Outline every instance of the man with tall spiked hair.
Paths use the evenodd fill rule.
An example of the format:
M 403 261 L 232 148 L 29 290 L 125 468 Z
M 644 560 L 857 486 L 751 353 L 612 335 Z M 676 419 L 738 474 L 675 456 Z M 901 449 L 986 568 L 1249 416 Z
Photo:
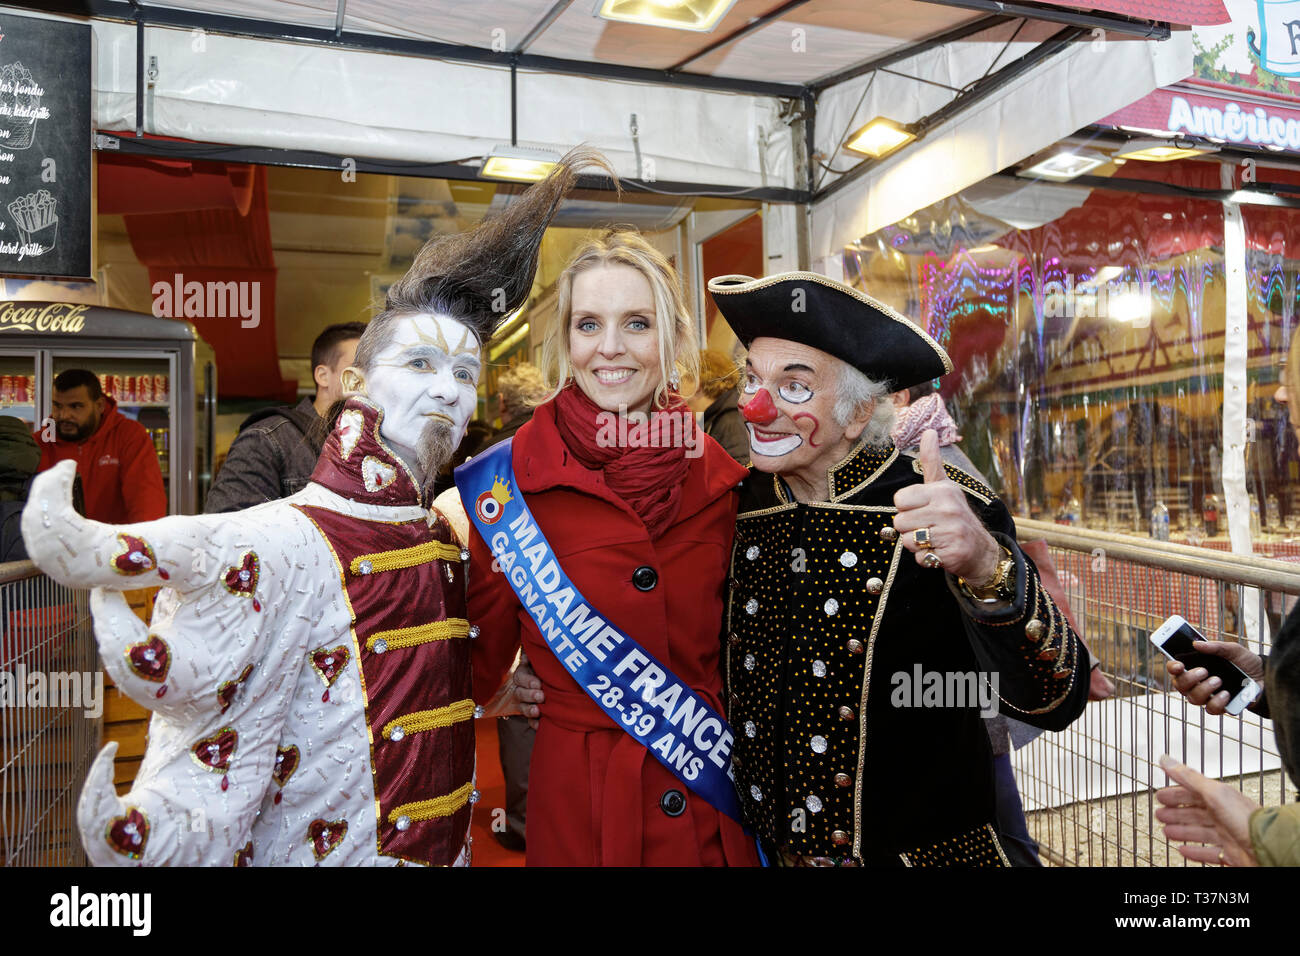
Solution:
M 739 397 L 753 459 L 738 513 L 725 632 L 728 715 L 737 737 L 733 767 L 745 818 L 773 861 L 797 865 L 972 866 L 1030 863 L 1002 841 L 995 816 L 993 759 L 980 717 L 1004 707 L 1020 720 L 1051 730 L 1061 730 L 1082 712 L 1088 693 L 1088 656 L 1017 543 L 1010 513 L 980 480 L 942 461 L 934 431 L 925 433 L 918 458 L 902 455 L 889 439 L 894 409 L 889 393 L 944 375 L 953 369 L 946 352 L 924 331 L 882 303 L 842 283 L 806 271 L 757 279 L 727 275 L 708 283 L 718 308 L 748 352 Z
M 424 247 L 361 338 L 326 445 L 307 488 L 288 498 L 236 512 L 113 526 L 84 520 L 70 507 L 71 465 L 61 465 L 36 480 L 22 528 L 32 559 L 53 578 L 74 587 L 96 587 L 92 600 L 96 636 L 107 668 L 120 689 L 155 712 L 147 752 L 133 787 L 120 798 L 113 785 L 114 743 L 98 754 L 82 794 L 77 817 L 87 855 L 97 865 L 467 865 L 475 754 L 469 644 L 475 630 L 465 618 L 465 564 L 469 556 L 431 501 L 433 478 L 461 439 L 475 406 L 482 345 L 499 322 L 528 299 L 544 232 L 581 166 L 609 167 L 597 152 L 577 149 L 507 210 L 469 233 L 435 239 Z M 115 591 L 164 584 L 150 628 L 143 627 Z

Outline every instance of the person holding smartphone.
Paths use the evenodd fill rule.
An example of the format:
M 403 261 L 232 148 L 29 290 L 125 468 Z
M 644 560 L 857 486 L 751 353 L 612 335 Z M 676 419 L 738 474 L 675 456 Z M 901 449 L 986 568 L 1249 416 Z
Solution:
M 1185 844 L 1178 849 L 1184 857 L 1201 862 L 1235 866 L 1250 865 L 1300 866 L 1300 804 L 1293 803 L 1279 807 L 1262 807 L 1231 784 L 1209 779 L 1164 755 L 1160 763 L 1176 785 L 1157 792 L 1157 799 L 1164 805 L 1155 812 L 1169 839 Z M 1264 659 L 1241 644 L 1211 641 L 1195 641 L 1192 650 L 1229 661 L 1256 682 L 1264 682 L 1265 692 L 1249 706 L 1259 715 L 1271 718 L 1283 765 L 1292 783 L 1300 787 L 1300 604 L 1290 612 L 1273 642 L 1271 655 Z M 1210 675 L 1208 667 L 1188 667 L 1173 659 L 1165 664 L 1177 690 L 1188 700 L 1215 716 L 1227 712 L 1232 696 L 1219 677 Z M 1300 439 L 1300 410 L 1288 400 L 1291 393 L 1300 394 L 1300 335 L 1293 335 L 1275 401 L 1289 408 L 1291 426 Z

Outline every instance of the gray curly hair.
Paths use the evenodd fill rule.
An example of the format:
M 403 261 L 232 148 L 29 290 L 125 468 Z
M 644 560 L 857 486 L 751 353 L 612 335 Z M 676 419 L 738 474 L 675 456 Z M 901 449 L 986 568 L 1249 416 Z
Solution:
M 839 427 L 847 426 L 856 416 L 865 404 L 874 403 L 872 414 L 862 436 L 867 444 L 877 446 L 889 444 L 891 431 L 896 417 L 894 402 L 888 400 L 892 390 L 888 382 L 875 382 L 853 366 L 842 362 L 837 388 L 837 398 L 832 410 L 832 417 Z

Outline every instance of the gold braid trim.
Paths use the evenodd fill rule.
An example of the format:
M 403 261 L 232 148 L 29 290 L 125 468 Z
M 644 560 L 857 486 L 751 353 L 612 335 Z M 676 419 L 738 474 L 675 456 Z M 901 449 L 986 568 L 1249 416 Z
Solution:
M 393 729 L 400 726 L 406 735 L 447 727 L 455 723 L 469 719 L 473 716 L 475 705 L 473 699 L 465 699 L 444 707 L 429 710 L 413 712 L 396 718 L 384 725 L 381 736 L 390 740 Z
M 399 805 L 388 812 L 387 819 L 388 823 L 395 823 L 399 817 L 404 816 L 415 822 L 452 815 L 467 803 L 473 788 L 472 782 L 465 784 L 452 793 L 435 798 Z
M 461 561 L 461 548 L 439 542 L 427 542 L 412 547 L 388 551 L 359 555 L 350 561 L 349 570 L 352 575 L 361 575 L 360 566 L 363 561 L 370 561 L 370 573 L 375 573 L 412 567 L 428 563 L 434 560 Z
M 1058 697 L 1050 701 L 1043 707 L 1032 709 L 1022 709 L 998 695 L 1001 702 L 1019 714 L 1034 715 L 1049 712 L 1057 707 L 1070 695 L 1078 673 L 1077 665 L 1080 642 L 1077 635 L 1073 635 L 1067 620 L 1062 612 L 1057 618 L 1055 606 L 1039 582 L 1037 597 L 1048 609 L 1050 625 L 1043 638 L 1042 646 L 1047 648 L 1055 634 L 1061 641 L 1060 652 L 1053 664 L 1049 674 L 1043 676 L 1048 680 L 1052 679 L 1051 674 L 1064 673 L 1067 668 L 1061 665 L 1068 665 L 1070 676 L 1064 692 Z
M 433 641 L 469 637 L 469 624 L 466 619 L 448 618 L 441 621 L 392 630 L 377 632 L 366 638 L 365 649 L 373 652 L 376 643 L 382 639 L 386 644 L 386 650 L 402 649 Z

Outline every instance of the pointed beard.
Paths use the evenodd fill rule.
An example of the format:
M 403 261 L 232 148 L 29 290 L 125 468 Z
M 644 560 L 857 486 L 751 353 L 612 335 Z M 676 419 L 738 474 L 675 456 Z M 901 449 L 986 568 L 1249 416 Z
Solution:
M 455 450 L 455 445 L 452 427 L 449 423 L 436 419 L 431 419 L 425 425 L 420 437 L 417 449 L 418 462 L 423 476 L 421 491 L 423 495 L 430 492 L 442 468 L 450 461 Z

